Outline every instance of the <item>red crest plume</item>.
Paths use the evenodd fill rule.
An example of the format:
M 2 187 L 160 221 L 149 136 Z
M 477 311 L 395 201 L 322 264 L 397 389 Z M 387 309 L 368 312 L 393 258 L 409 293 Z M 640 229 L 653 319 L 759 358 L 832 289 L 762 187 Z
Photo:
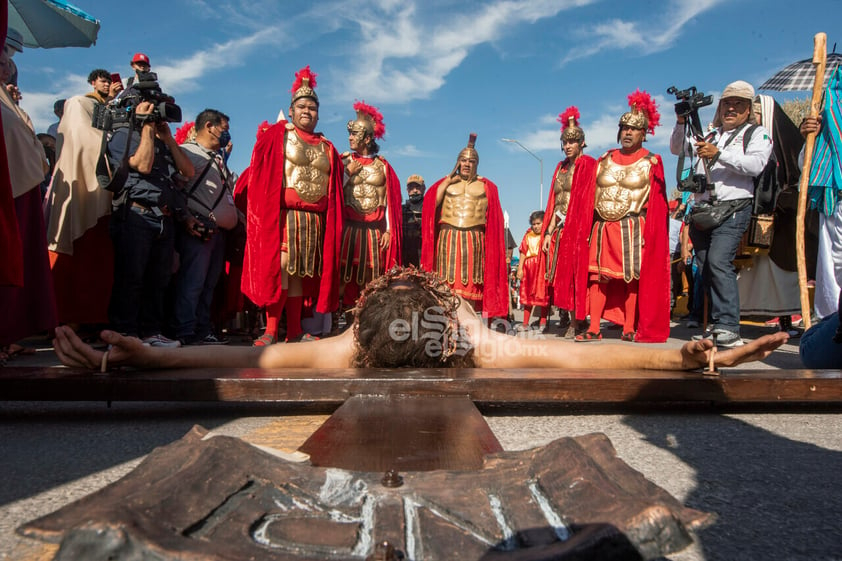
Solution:
M 271 126 L 266 119 L 263 122 L 259 124 L 257 130 L 256 135 L 256 139 L 259 139 Z
M 177 129 L 174 138 L 179 145 L 180 145 L 191 139 L 190 138 L 191 129 L 195 134 L 195 123 L 192 121 L 187 121 L 182 126 Z
M 660 114 L 657 109 L 657 106 L 653 98 L 645 91 L 638 90 L 628 96 L 629 105 L 633 111 L 639 111 L 646 115 L 648 122 L 648 132 L 654 135 L 654 128 L 660 124 Z
M 579 125 L 580 112 L 576 106 L 570 106 L 561 114 L 559 116 L 557 120 L 562 126 L 561 130 L 563 131 L 572 125 L 578 127 Z M 573 122 L 571 124 L 571 118 Z
M 374 124 L 374 138 L 379 139 L 385 135 L 385 126 L 383 122 L 383 117 L 379 110 L 375 107 L 367 104 L 363 101 L 358 101 L 353 106 L 354 110 L 368 116 Z
M 309 86 L 312 90 L 316 88 L 316 80 L 317 74 L 311 72 L 309 65 L 308 65 L 296 72 L 295 76 L 295 80 L 292 86 L 291 92 L 294 93 L 300 88 L 302 84 L 304 79 L 309 79 Z

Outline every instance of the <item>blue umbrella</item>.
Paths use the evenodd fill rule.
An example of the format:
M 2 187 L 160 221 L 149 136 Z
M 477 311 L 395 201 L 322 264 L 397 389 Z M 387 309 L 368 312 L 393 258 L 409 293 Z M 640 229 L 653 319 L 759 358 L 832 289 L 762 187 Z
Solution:
M 23 45 L 28 48 L 88 47 L 95 44 L 100 25 L 99 21 L 78 8 L 62 0 L 8 0 L 8 27 L 19 31 L 23 37 Z

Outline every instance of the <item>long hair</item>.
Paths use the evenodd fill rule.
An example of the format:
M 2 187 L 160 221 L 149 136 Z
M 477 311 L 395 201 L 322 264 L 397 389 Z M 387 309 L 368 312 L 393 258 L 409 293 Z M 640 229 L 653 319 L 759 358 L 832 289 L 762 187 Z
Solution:
M 354 331 L 356 350 L 352 363 L 354 367 L 383 368 L 442 368 L 475 366 L 472 347 L 456 319 L 457 311 L 461 301 L 442 280 L 432 273 L 423 272 L 412 267 L 406 268 L 396 267 L 369 284 L 359 298 L 355 312 Z

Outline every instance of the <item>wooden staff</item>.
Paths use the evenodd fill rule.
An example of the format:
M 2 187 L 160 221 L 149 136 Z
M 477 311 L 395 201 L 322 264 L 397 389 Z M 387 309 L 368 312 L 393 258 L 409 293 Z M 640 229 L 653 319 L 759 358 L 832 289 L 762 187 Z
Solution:
M 811 327 L 811 310 L 807 286 L 805 250 L 805 223 L 808 188 L 812 162 L 816 133 L 808 133 L 806 138 L 804 158 L 799 187 L 799 196 L 797 212 L 796 237 L 797 265 L 802 315 L 805 331 Z M 814 50 L 812 62 L 816 71 L 813 85 L 809 117 L 817 118 L 820 113 L 826 63 L 826 34 L 821 32 L 814 35 Z

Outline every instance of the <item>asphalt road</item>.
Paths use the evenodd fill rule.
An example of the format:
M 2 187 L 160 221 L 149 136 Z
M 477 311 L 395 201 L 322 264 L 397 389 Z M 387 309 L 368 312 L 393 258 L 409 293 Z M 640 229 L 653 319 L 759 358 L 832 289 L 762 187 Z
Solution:
M 591 409 L 545 408 L 534 410 L 483 410 L 488 423 L 505 449 L 516 450 L 545 444 L 559 437 L 603 432 L 612 440 L 619 457 L 692 508 L 717 513 L 717 522 L 697 535 L 695 545 L 668 558 L 674 561 L 751 560 L 755 559 L 842 561 L 842 486 L 838 482 L 842 468 L 842 409 L 755 411 L 732 413 L 704 409 L 613 412 L 600 413 Z M 17 526 L 97 490 L 129 472 L 150 450 L 178 439 L 196 424 L 233 437 L 253 434 L 284 416 L 300 415 L 282 407 L 234 404 L 164 403 L 113 403 L 0 402 L 0 559 L 30 559 L 41 545 L 14 533 Z M 800 368 L 796 338 L 756 367 L 771 368 Z M 15 358 L 13 365 L 55 364 L 55 356 L 45 348 L 33 356 Z M 677 346 L 689 338 L 690 333 L 677 325 L 667 346 Z M 743 335 L 748 339 L 772 331 L 769 327 L 745 326 Z M 606 330 L 607 340 L 620 333 Z M 596 348 L 606 342 L 588 343 Z

